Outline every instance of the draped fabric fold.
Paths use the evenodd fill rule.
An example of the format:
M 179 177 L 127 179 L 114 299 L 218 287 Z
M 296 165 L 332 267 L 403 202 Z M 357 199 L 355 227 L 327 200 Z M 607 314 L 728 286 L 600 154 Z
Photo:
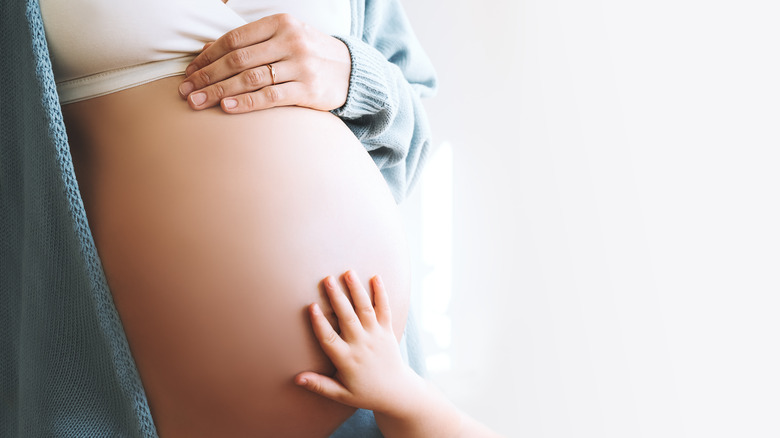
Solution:
M 39 9 L 36 0 L 2 2 L 0 45 L 3 55 L 0 70 L 4 83 L 0 100 L 0 240 L 0 384 L 0 436 L 157 436 L 146 399 L 103 273 L 89 227 L 74 173 Z

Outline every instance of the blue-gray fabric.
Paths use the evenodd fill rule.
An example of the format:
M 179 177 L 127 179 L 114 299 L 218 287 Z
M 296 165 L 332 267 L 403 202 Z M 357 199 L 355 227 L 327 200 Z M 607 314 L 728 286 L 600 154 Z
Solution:
M 3 0 L 0 8 L 0 77 L 3 81 L 0 102 L 0 437 L 157 436 L 149 407 L 98 257 L 75 177 L 37 0 Z M 418 97 L 431 94 L 436 86 L 433 69 L 413 36 L 399 4 L 394 0 L 353 0 L 353 36 L 344 39 L 352 53 L 353 70 L 347 104 L 333 113 L 339 115 L 366 146 L 399 200 L 403 198 L 415 181 L 431 139 Z M 381 436 L 369 411 L 358 411 L 333 437 L 366 437 Z M 410 356 L 416 355 L 412 341 Z

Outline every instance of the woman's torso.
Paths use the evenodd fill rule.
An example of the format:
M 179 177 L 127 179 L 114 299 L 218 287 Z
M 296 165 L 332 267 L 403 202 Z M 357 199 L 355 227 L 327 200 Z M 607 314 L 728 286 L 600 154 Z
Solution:
M 390 291 L 397 335 L 403 330 L 408 302 L 409 267 L 404 235 L 388 188 L 360 143 L 339 119 L 327 112 L 291 107 L 230 116 L 216 108 L 194 112 L 176 94 L 181 77 L 174 76 L 63 107 L 77 178 L 101 261 L 161 436 L 326 436 L 354 411 L 293 386 L 292 377 L 302 370 L 333 371 L 313 338 L 304 307 L 314 301 L 328 307 L 318 281 L 325 276 L 353 268 L 364 278 L 381 273 Z

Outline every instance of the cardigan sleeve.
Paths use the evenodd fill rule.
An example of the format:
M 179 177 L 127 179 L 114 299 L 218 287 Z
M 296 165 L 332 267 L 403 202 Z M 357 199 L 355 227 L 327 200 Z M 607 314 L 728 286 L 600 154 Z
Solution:
M 362 36 L 335 36 L 346 44 L 350 53 L 352 64 L 348 94 L 345 105 L 332 112 L 343 120 L 369 152 L 390 187 L 396 202 L 402 201 L 413 187 L 430 146 L 431 136 L 428 121 L 420 99 L 434 95 L 436 88 L 436 76 L 433 67 L 416 38 L 401 5 L 398 0 L 372 0 L 365 3 L 365 18 Z

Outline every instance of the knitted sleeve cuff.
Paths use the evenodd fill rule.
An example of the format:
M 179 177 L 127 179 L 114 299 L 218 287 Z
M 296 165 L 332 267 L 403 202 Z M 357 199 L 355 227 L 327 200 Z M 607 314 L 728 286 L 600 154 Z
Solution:
M 333 114 L 345 119 L 356 119 L 366 115 L 375 114 L 386 108 L 390 98 L 390 88 L 389 79 L 386 75 L 386 66 L 388 62 L 380 52 L 358 38 L 349 36 L 333 36 L 346 44 L 350 53 L 351 61 L 351 67 L 350 80 L 346 103 L 341 107 L 332 111 Z

